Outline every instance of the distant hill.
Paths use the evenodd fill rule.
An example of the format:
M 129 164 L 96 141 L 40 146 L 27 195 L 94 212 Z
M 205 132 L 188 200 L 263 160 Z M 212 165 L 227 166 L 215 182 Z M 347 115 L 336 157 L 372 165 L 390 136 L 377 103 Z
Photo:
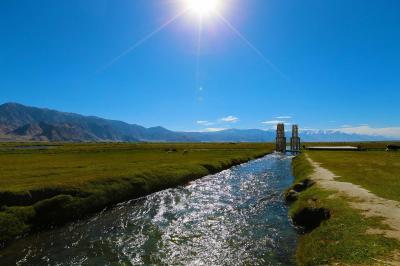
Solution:
M 86 116 L 47 109 L 26 106 L 16 103 L 7 103 L 0 106 L 0 140 L 52 141 L 72 141 L 76 142 L 85 141 L 99 141 L 152 142 L 270 142 L 275 140 L 275 130 L 268 131 L 256 129 L 241 130 L 237 129 L 231 129 L 215 132 L 176 132 L 160 127 L 146 128 L 142 126 L 114 120 L 109 120 L 92 116 Z M 307 131 L 302 131 L 300 135 L 303 141 L 362 141 L 385 140 L 384 137 L 377 136 L 355 135 L 347 134 L 337 131 L 309 130 Z M 286 134 L 290 137 L 290 131 Z
M 312 142 L 338 142 L 361 141 L 379 141 L 388 140 L 386 137 L 380 136 L 363 135 L 357 134 L 349 134 L 334 130 L 304 130 L 300 132 L 301 141 Z
M 129 124 L 119 121 L 109 120 L 91 116 L 84 116 L 72 113 L 68 113 L 52 110 L 25 106 L 17 103 L 7 103 L 0 106 L 0 134 L 4 135 L 13 136 L 17 139 L 39 140 L 50 141 L 153 141 L 169 141 L 173 142 L 182 141 L 188 141 L 188 139 L 184 134 L 170 131 L 161 127 L 147 128 L 137 125 Z

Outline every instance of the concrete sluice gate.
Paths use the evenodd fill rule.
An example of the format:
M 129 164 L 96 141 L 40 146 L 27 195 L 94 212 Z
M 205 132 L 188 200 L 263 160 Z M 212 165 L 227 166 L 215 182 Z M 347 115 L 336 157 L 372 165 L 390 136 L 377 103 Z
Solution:
M 286 142 L 285 131 L 285 127 L 283 123 L 279 123 L 277 126 L 276 135 L 276 151 L 279 152 L 285 153 L 286 151 Z M 298 129 L 298 125 L 293 125 L 292 128 L 292 136 L 290 140 L 290 145 L 291 151 L 300 151 L 301 145 L 301 141 L 298 133 L 299 131 Z

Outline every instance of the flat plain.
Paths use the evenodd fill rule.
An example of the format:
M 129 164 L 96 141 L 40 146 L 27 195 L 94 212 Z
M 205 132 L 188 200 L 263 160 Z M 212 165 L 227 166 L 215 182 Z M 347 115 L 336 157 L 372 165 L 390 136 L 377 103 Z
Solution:
M 339 176 L 336 180 L 352 183 L 363 187 L 377 195 L 384 198 L 400 201 L 400 152 L 385 152 L 379 151 L 357 152 L 331 152 L 327 151 L 315 152 L 311 151 L 306 153 L 314 160 L 320 163 L 325 167 Z

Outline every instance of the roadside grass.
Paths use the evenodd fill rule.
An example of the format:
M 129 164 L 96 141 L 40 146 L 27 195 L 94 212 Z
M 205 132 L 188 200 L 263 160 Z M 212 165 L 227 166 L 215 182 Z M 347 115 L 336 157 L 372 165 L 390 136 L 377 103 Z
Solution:
M 394 251 L 400 248 L 400 243 L 393 239 L 387 238 L 382 235 L 374 235 L 366 233 L 367 229 L 372 228 L 376 228 L 383 229 L 388 227 L 381 223 L 381 219 L 376 217 L 366 218 L 362 216 L 361 212 L 350 207 L 349 203 L 350 199 L 335 194 L 335 192 L 321 189 L 317 184 L 300 193 L 298 200 L 293 203 L 290 207 L 290 214 L 292 217 L 301 210 L 307 208 L 324 208 L 330 210 L 330 219 L 321 222 L 320 226 L 310 232 L 302 234 L 299 240 L 296 255 L 296 260 L 299 265 L 334 265 L 335 263 L 339 265 L 370 265 L 377 262 L 373 259 L 383 259 L 388 256 Z M 294 159 L 293 166 L 294 174 L 296 178 L 295 182 L 301 181 L 309 177 L 313 170 L 312 167 L 303 154 Z
M 140 144 L 110 143 L 84 144 L 2 143 L 0 147 L 0 243 L 5 243 L 31 230 L 64 223 L 70 220 L 80 218 L 92 212 L 99 211 L 105 207 L 116 203 L 145 195 L 159 190 L 179 185 L 201 177 L 262 156 L 273 150 L 273 144 L 231 143 L 209 144 L 174 144 L 170 143 L 156 144 Z
M 328 169 L 340 177 L 336 179 L 345 182 L 350 182 L 359 185 L 377 195 L 384 198 L 400 201 L 400 152 L 387 152 L 379 151 L 357 152 L 344 152 L 310 151 L 306 153 L 315 161 L 321 163 L 323 167 Z

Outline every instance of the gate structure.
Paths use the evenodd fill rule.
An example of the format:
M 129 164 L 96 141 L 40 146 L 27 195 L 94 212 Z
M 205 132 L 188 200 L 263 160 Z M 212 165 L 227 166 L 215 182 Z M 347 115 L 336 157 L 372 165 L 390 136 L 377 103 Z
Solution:
M 276 138 L 276 151 L 279 152 L 285 153 L 286 151 L 286 141 L 284 124 L 282 123 L 281 123 L 277 125 Z
M 293 125 L 292 128 L 291 146 L 291 150 L 294 151 L 300 151 L 301 145 L 300 147 L 301 143 L 300 138 L 298 132 L 298 125 Z

